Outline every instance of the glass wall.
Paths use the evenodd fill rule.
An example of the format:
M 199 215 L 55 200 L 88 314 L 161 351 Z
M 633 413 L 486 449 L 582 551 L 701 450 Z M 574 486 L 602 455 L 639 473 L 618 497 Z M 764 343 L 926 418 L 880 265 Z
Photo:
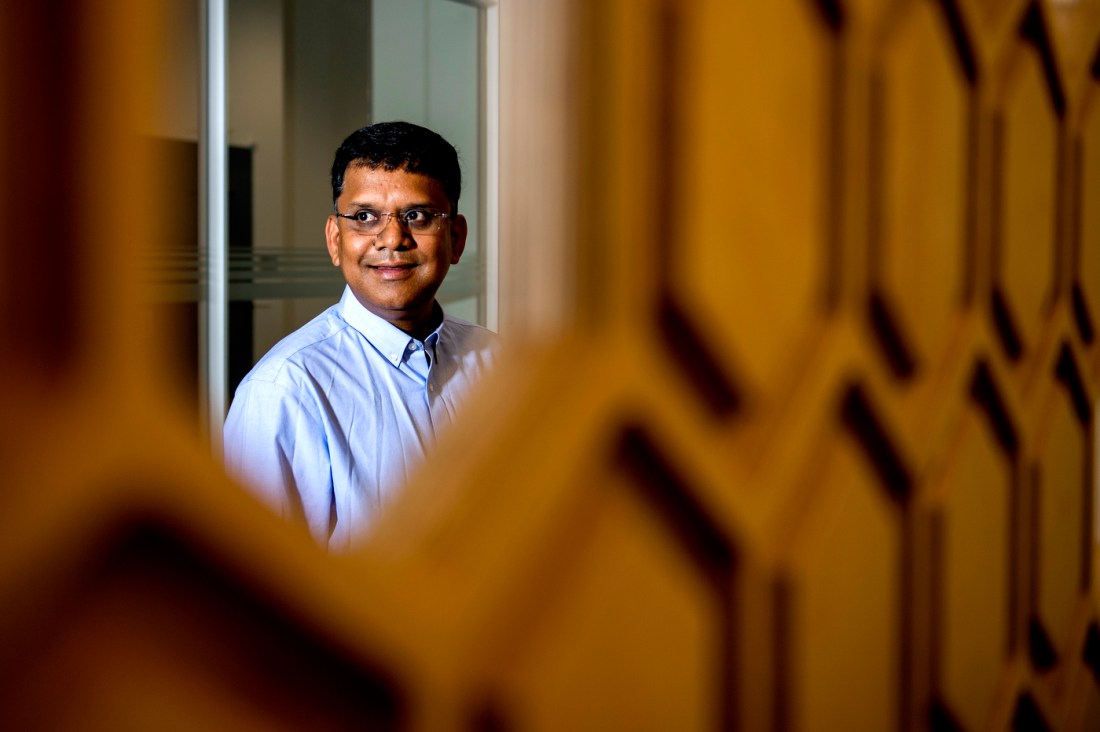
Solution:
M 228 187 L 228 395 L 254 362 L 276 342 L 338 299 L 344 282 L 326 253 L 323 230 L 331 205 L 329 173 L 334 150 L 348 133 L 374 121 L 402 119 L 434 128 L 458 147 L 465 180 L 459 209 L 470 220 L 470 235 L 463 261 L 452 270 L 438 297 L 449 313 L 493 327 L 496 319 L 487 274 L 491 267 L 495 212 L 489 170 L 495 134 L 490 111 L 492 27 L 486 2 L 450 0 L 226 0 Z M 211 391 L 199 376 L 211 351 L 204 346 L 208 333 L 204 323 L 209 265 L 199 239 L 199 139 L 202 86 L 201 0 L 167 0 L 171 21 L 162 41 L 167 61 L 160 73 L 163 92 L 152 128 L 143 131 L 172 163 L 178 174 L 195 183 L 173 214 L 180 223 L 170 236 L 150 244 L 150 276 L 160 284 L 155 307 L 165 312 L 177 337 L 180 372 L 201 411 Z

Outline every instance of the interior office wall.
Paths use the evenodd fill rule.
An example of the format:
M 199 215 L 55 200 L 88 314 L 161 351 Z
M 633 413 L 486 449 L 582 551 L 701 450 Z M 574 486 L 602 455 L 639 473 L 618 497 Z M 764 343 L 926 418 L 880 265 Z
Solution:
M 282 2 L 278 0 L 235 0 L 227 3 L 228 31 L 229 144 L 255 148 L 255 181 L 254 208 L 260 211 L 282 206 L 283 180 L 284 96 L 282 80 L 284 63 Z M 199 4 L 194 0 L 172 0 L 163 5 L 169 18 L 162 35 L 165 51 L 159 73 L 161 93 L 154 98 L 155 110 L 147 133 L 175 139 L 197 141 L 199 113 Z M 282 245 L 284 240 L 282 217 L 256 216 L 254 231 L 257 241 Z
M 463 188 L 459 205 L 469 224 L 468 244 L 462 260 L 449 274 L 438 296 L 449 313 L 477 323 L 481 278 L 482 228 L 481 221 L 481 177 L 482 153 L 479 139 L 482 122 L 480 114 L 479 20 L 477 7 L 449 0 L 374 0 L 370 52 L 372 60 L 373 121 L 402 120 L 424 125 L 440 133 L 458 148 L 463 177 Z
M 288 182 L 283 212 L 286 230 L 294 248 L 325 250 L 324 223 L 332 208 L 330 173 L 334 153 L 348 133 L 370 123 L 372 106 L 372 2 L 368 0 L 284 0 L 284 74 L 286 134 L 285 143 L 287 166 L 283 174 Z M 299 298 L 281 303 L 284 313 L 282 322 L 272 326 L 266 343 L 257 342 L 257 358 L 279 338 L 303 324 L 339 298 L 339 286 L 330 297 Z
M 253 154 L 253 234 L 255 246 L 282 246 L 294 240 L 287 236 L 285 225 L 278 214 L 287 189 L 293 183 L 284 174 L 286 126 L 284 122 L 286 102 L 282 80 L 286 63 L 283 47 L 285 31 L 280 2 L 269 0 L 231 0 L 227 2 L 228 18 L 228 139 L 230 145 L 252 148 Z

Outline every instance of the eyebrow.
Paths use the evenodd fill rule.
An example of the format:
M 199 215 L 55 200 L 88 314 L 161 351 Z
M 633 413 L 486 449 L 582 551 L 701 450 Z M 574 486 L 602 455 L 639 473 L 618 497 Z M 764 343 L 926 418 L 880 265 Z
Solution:
M 422 208 L 437 210 L 444 210 L 430 201 L 416 202 L 409 204 L 397 209 L 399 211 L 406 211 L 411 209 Z M 364 208 L 379 211 L 380 207 L 369 202 L 361 201 L 352 201 L 347 205 L 352 208 Z

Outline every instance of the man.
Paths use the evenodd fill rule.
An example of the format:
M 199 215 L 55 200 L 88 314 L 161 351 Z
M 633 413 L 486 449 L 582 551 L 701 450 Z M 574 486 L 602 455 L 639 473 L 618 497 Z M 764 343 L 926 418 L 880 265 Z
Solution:
M 497 337 L 486 329 L 444 314 L 435 296 L 451 265 L 459 263 L 467 235 L 467 220 L 456 212 L 462 180 L 456 150 L 438 134 L 413 124 L 396 122 L 375 124 L 352 133 L 337 150 L 331 176 L 334 208 L 324 227 L 328 252 L 348 283 L 339 302 L 273 347 L 239 385 L 225 424 L 225 466 L 282 514 L 304 519 L 313 535 L 328 548 L 345 548 L 361 535 L 387 496 L 402 485 L 422 459 L 437 432 L 450 425 L 468 391 L 493 363 Z

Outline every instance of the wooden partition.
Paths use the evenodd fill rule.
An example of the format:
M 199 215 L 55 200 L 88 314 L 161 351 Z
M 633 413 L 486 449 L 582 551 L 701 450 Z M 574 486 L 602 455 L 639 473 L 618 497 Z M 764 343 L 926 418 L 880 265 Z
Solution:
M 502 0 L 502 329 L 511 347 L 498 373 L 356 553 L 326 558 L 300 528 L 279 523 L 221 476 L 157 376 L 163 347 L 142 321 L 130 253 L 158 226 L 156 189 L 131 173 L 145 163 L 116 136 L 144 94 L 142 24 L 158 21 L 142 3 L 5 3 L 3 84 L 3 325 L 5 422 L 0 437 L 5 492 L 0 508 L 0 718 L 19 729 L 403 729 L 1100 730 L 1100 607 L 1096 587 L 1097 400 L 1100 395 L 1100 3 L 1015 0 Z

